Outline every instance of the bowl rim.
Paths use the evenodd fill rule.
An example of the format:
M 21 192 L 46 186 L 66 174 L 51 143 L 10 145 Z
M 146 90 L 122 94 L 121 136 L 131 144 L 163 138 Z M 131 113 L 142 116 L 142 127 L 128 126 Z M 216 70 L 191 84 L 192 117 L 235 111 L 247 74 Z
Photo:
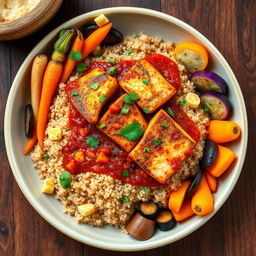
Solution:
M 44 219 L 58 230 L 70 237 L 83 243 L 103 249 L 118 251 L 135 251 L 146 250 L 166 245 L 176 241 L 190 234 L 199 228 L 209 220 L 222 206 L 232 192 L 241 172 L 245 158 L 248 138 L 248 124 L 246 110 L 242 92 L 235 76 L 233 72 L 225 59 L 213 44 L 203 35 L 191 26 L 175 17 L 151 9 L 135 7 L 113 7 L 109 8 L 99 9 L 75 17 L 65 22 L 46 35 L 32 50 L 28 55 L 20 67 L 15 77 L 10 90 L 7 101 L 4 120 L 4 130 L 6 149 L 9 162 L 15 179 L 23 193 L 32 206 Z M 12 110 L 12 103 L 19 86 L 19 78 L 30 60 L 38 53 L 36 49 L 40 48 L 62 28 L 66 26 L 66 24 L 75 23 L 87 18 L 93 17 L 101 13 L 107 14 L 118 13 L 126 13 L 141 14 L 161 19 L 178 26 L 190 33 L 193 33 L 194 36 L 210 48 L 227 72 L 241 104 L 241 113 L 244 123 L 243 136 L 240 142 L 241 144 L 241 152 L 242 152 L 236 165 L 236 172 L 231 181 L 231 185 L 211 214 L 197 220 L 188 228 L 183 230 L 176 234 L 174 238 L 165 238 L 161 240 L 143 243 L 139 248 L 137 244 L 128 246 L 128 245 L 109 243 L 97 241 L 88 237 L 81 236 L 73 231 L 68 229 L 61 223 L 56 223 L 54 218 L 41 206 L 29 191 L 24 183 L 21 175 L 17 172 L 18 168 L 14 155 L 9 128 L 11 122 L 10 117 Z

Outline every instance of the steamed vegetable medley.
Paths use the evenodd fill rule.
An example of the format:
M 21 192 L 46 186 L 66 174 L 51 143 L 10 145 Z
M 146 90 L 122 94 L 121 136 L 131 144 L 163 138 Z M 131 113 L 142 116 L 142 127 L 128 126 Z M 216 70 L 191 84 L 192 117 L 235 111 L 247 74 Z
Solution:
M 163 105 L 176 94 L 179 88 L 171 85 L 153 63 L 165 63 L 166 67 L 170 66 L 170 60 L 158 54 L 147 57 L 143 59 L 119 64 L 111 56 L 105 70 L 99 66 L 88 71 L 84 59 L 92 53 L 96 58 L 103 54 L 101 46 L 105 45 L 109 46 L 121 43 L 123 39 L 122 33 L 112 27 L 112 23 L 102 14 L 95 19 L 96 24 L 89 25 L 84 28 L 83 33 L 76 29 L 65 29 L 60 32 L 57 40 L 54 45 L 54 50 L 49 62 L 45 54 L 38 54 L 34 60 L 31 73 L 31 104 L 27 104 L 25 108 L 25 133 L 28 139 L 24 149 L 24 154 L 28 154 L 38 142 L 43 151 L 49 111 L 58 84 L 67 82 L 73 73 L 86 73 L 73 83 L 67 84 L 67 93 L 71 104 L 90 125 L 90 128 L 79 128 L 79 136 L 86 137 L 84 146 L 94 150 L 87 151 L 85 156 L 83 150 L 75 151 L 74 160 L 68 161 L 65 166 L 66 171 L 60 175 L 59 182 L 63 189 L 70 189 L 72 176 L 77 174 L 78 164 L 83 164 L 86 158 L 92 159 L 101 142 L 101 137 L 93 135 L 89 136 L 92 129 L 98 129 L 103 135 L 108 137 L 124 151 L 128 153 L 131 168 L 135 170 L 137 165 L 145 171 L 150 178 L 136 177 L 152 183 L 144 187 L 144 193 L 148 193 L 150 185 L 164 185 L 172 174 L 181 168 L 182 163 L 193 154 L 193 150 L 198 141 L 198 137 L 188 132 L 196 127 L 190 119 L 183 119 L 189 129 L 176 120 L 178 104 Z M 140 203 L 126 227 L 127 232 L 132 236 L 141 240 L 147 240 L 153 236 L 157 228 L 161 231 L 167 231 L 173 229 L 177 222 L 181 222 L 194 215 L 204 216 L 212 212 L 214 208 L 214 201 L 213 194 L 217 191 L 218 179 L 231 165 L 236 157 L 235 153 L 224 144 L 238 139 L 241 133 L 239 125 L 229 119 L 232 107 L 227 95 L 228 91 L 228 86 L 224 79 L 214 72 L 207 70 L 209 56 L 205 47 L 194 42 L 182 42 L 176 46 L 173 53 L 177 61 L 185 66 L 196 88 L 196 92 L 189 92 L 178 105 L 182 106 L 186 105 L 195 110 L 200 106 L 209 116 L 210 120 L 207 128 L 208 132 L 200 165 L 200 169 L 195 177 L 183 181 L 176 191 L 172 191 L 168 199 L 168 209 L 160 208 L 155 202 L 151 201 Z M 107 164 L 111 161 L 111 150 L 106 147 L 101 147 L 96 160 L 97 164 L 104 164 L 107 171 Z M 115 100 L 100 119 L 100 113 L 103 106 L 115 93 L 119 85 L 125 93 Z M 92 203 L 85 203 L 78 207 L 79 212 L 86 217 L 96 213 L 97 209 Z M 50 128 L 47 136 L 53 141 L 60 141 L 63 135 L 61 128 Z M 54 192 L 55 185 L 52 179 L 48 178 L 44 180 L 42 192 L 50 194 Z M 121 181 L 128 182 L 129 170 L 124 168 Z M 178 70 L 172 67 L 170 75 L 179 75 Z M 161 91 L 147 98 L 152 90 L 156 92 L 159 88 Z M 123 196 L 122 202 L 129 202 L 129 196 Z M 50 156 L 46 154 L 43 159 L 49 160 Z M 132 54 L 133 50 L 128 50 L 127 55 Z M 126 73 L 122 73 L 122 67 L 126 68 Z M 154 115 L 149 121 L 149 113 Z M 168 162 L 172 162 L 171 168 Z

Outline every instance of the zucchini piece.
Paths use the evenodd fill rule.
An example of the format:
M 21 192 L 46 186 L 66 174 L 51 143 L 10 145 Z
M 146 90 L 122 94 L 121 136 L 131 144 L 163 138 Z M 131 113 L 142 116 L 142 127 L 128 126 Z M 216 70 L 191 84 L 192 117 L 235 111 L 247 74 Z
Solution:
M 141 215 L 145 217 L 146 218 L 151 219 L 155 219 L 158 213 L 158 208 L 157 204 L 156 204 L 153 202 L 145 202 L 140 205 L 140 211 Z
M 166 231 L 170 230 L 175 227 L 176 223 L 176 221 L 171 212 L 167 210 L 165 210 L 160 212 L 156 220 L 157 226 L 161 231 Z

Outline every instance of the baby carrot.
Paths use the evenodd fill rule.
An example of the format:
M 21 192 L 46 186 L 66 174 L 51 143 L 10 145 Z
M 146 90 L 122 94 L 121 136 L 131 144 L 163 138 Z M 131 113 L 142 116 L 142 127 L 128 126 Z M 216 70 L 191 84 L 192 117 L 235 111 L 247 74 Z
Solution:
M 71 75 L 77 63 L 80 59 L 74 60 L 72 57 L 72 52 L 80 52 L 82 48 L 83 44 L 83 36 L 79 30 L 77 30 L 77 35 L 72 47 L 71 52 L 64 66 L 62 75 L 60 81 L 62 83 L 66 83 L 69 78 Z
M 217 190 L 218 182 L 217 178 L 213 176 L 207 171 L 205 171 L 205 176 L 210 189 L 212 193 L 215 193 Z
M 172 213 L 176 221 L 179 222 L 184 220 L 194 215 L 194 213 L 191 207 L 191 200 L 187 201 L 184 201 L 179 211 L 180 212 L 175 212 L 173 211 Z

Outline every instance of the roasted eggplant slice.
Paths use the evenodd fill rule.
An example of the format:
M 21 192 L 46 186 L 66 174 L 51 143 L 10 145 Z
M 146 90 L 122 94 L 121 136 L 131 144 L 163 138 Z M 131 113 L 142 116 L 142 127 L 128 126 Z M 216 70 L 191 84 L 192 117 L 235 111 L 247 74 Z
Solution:
M 34 124 L 34 120 L 32 106 L 31 104 L 27 104 L 25 107 L 25 133 L 27 137 L 31 137 L 33 133 Z
M 199 170 L 199 171 L 193 180 L 187 191 L 185 198 L 185 200 L 189 200 L 192 196 L 200 184 L 203 174 L 202 170 Z
M 176 225 L 176 221 L 173 216 L 171 212 L 167 210 L 164 210 L 160 212 L 156 220 L 157 226 L 161 231 L 167 231 L 172 229 Z
M 140 205 L 140 211 L 141 215 L 149 219 L 155 219 L 157 215 L 158 211 L 158 206 L 153 202 L 145 202 Z
M 202 159 L 200 164 L 202 168 L 206 168 L 210 166 L 215 162 L 218 152 L 218 148 L 216 144 L 212 141 L 208 139 L 207 139 L 205 143 L 205 145 Z

